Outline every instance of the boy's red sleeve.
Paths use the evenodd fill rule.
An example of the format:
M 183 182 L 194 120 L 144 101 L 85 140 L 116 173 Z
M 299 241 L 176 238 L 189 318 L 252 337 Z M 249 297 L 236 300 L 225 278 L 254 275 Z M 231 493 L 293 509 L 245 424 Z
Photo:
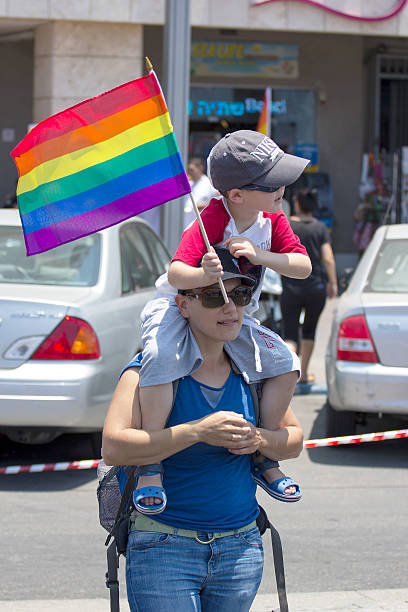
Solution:
M 179 260 L 191 266 L 195 267 L 200 263 L 203 256 L 207 251 L 206 245 L 202 236 L 198 221 L 196 219 L 193 224 L 183 232 L 180 243 L 171 261 Z M 224 230 L 229 221 L 229 217 L 221 199 L 212 199 L 201 213 L 201 218 L 211 245 L 215 245 L 219 243 L 223 240 Z
M 300 241 L 299 237 L 294 233 L 284 213 L 282 211 L 276 214 L 272 213 L 264 213 L 264 216 L 268 217 L 271 221 L 271 246 L 270 251 L 276 253 L 289 253 L 291 252 L 305 254 L 308 258 L 308 254 L 305 248 Z

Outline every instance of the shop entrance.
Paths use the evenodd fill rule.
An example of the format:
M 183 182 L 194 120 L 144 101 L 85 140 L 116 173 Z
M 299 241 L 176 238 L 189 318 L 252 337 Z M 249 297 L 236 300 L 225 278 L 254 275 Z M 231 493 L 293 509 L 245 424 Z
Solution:
M 380 150 L 384 149 L 389 152 L 395 151 L 401 147 L 408 145 L 408 74 L 405 80 L 385 78 L 381 80 L 380 103 L 381 107 L 380 132 Z
M 368 151 L 372 156 L 375 172 L 367 173 L 377 184 L 379 196 L 379 212 L 377 216 L 382 222 L 408 222 L 408 60 L 408 56 L 402 56 L 379 54 L 374 56 L 369 66 L 370 91 L 376 95 L 369 97 L 369 110 L 373 114 L 369 115 L 368 134 Z M 365 178 L 362 171 L 362 183 Z M 370 103 L 373 98 L 374 104 Z

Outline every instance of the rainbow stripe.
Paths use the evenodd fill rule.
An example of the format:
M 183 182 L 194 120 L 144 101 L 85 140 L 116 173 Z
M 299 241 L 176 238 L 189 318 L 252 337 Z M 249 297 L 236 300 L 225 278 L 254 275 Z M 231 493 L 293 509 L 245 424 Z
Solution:
M 259 118 L 257 126 L 257 131 L 262 133 L 269 137 L 271 136 L 271 124 L 270 120 L 271 114 L 271 88 L 269 87 L 265 90 L 263 106 Z
M 28 256 L 39 253 L 103 229 L 190 192 L 191 190 L 178 149 L 168 111 L 157 77 L 153 71 L 147 75 L 51 116 L 34 127 L 12 152 L 19 174 L 17 197 Z

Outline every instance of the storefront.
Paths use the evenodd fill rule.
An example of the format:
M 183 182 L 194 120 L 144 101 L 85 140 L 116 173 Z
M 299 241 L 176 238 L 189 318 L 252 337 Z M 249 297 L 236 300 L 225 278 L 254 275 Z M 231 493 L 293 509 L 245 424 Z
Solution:
M 336 257 L 344 257 L 339 267 L 350 265 L 349 257 L 357 253 L 352 238 L 354 227 L 354 212 L 358 205 L 363 153 L 372 152 L 382 155 L 407 145 L 408 127 L 406 97 L 408 69 L 408 3 L 394 0 L 378 0 L 374 3 L 333 0 L 329 2 L 285 2 L 257 3 L 253 0 L 235 0 L 233 4 L 214 0 L 191 0 L 191 85 L 188 111 L 190 123 L 189 153 L 205 158 L 214 141 L 227 132 L 241 128 L 256 129 L 265 89 L 271 87 L 271 135 L 286 151 L 313 158 L 313 169 L 329 177 L 333 198 L 332 232 Z M 0 5 L 0 30 L 2 49 L 0 64 L 5 93 L 0 102 L 2 121 L 0 145 L 0 196 L 15 189 L 16 172 L 9 153 L 15 143 L 25 135 L 28 124 L 141 75 L 144 71 L 144 56 L 149 56 L 164 86 L 163 38 L 166 0 L 120 3 L 113 10 L 110 4 L 89 0 L 89 11 L 85 11 L 80 3 L 68 3 L 62 14 L 53 2 L 38 3 L 26 3 L 23 15 L 16 2 Z M 374 17 L 378 22 L 366 22 Z
M 319 145 L 317 141 L 317 119 L 318 105 L 323 93 L 316 87 L 308 87 L 308 82 L 300 78 L 299 44 L 291 42 L 275 42 L 212 40 L 192 40 L 191 71 L 192 82 L 188 109 L 189 121 L 189 155 L 205 160 L 211 147 L 226 133 L 241 129 L 257 129 L 261 112 L 263 108 L 265 91 L 269 89 L 269 135 L 287 152 L 311 159 L 311 163 L 301 186 L 306 185 L 316 186 L 321 193 L 321 206 L 317 215 L 324 220 L 328 226 L 332 228 L 333 200 L 329 174 L 319 172 Z M 287 192 L 289 203 L 294 192 L 289 188 Z M 206 79 L 200 84 L 195 81 Z

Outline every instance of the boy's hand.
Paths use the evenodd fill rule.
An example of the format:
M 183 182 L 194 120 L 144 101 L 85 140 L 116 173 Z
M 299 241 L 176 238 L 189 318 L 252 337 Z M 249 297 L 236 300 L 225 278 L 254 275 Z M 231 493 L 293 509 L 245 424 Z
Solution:
M 210 284 L 217 283 L 218 278 L 222 277 L 223 269 L 219 257 L 211 246 L 211 252 L 207 252 L 202 259 L 202 267 L 204 271 L 205 276 L 208 280 Z
M 228 248 L 230 252 L 234 257 L 238 259 L 239 257 L 244 256 L 253 264 L 259 264 L 259 255 L 261 251 L 252 241 L 247 238 L 239 236 L 232 236 L 222 244 Z

